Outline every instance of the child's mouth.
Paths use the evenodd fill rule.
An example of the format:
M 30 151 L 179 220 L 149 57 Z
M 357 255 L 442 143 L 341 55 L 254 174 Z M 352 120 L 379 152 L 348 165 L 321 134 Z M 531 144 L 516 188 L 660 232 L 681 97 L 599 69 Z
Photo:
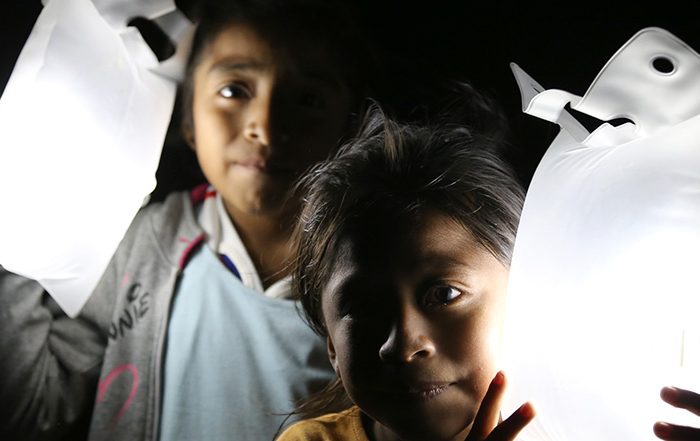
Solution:
M 251 159 L 240 160 L 235 162 L 235 164 L 246 169 L 248 169 L 263 172 L 268 168 L 268 166 L 265 159 L 261 158 L 249 158 Z
M 292 173 L 292 168 L 288 165 L 260 158 L 238 161 L 237 165 L 251 171 L 272 175 L 286 175 Z
M 429 401 L 437 397 L 447 390 L 454 383 L 443 383 L 439 384 L 427 384 L 410 387 L 406 390 L 406 394 L 410 400 Z

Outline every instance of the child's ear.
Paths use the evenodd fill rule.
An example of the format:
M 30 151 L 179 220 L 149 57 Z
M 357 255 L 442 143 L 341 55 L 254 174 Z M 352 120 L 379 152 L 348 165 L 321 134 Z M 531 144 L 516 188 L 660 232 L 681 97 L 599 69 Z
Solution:
M 335 371 L 337 376 L 340 377 L 340 375 L 337 362 L 336 352 L 332 341 L 329 335 L 326 339 L 327 343 L 327 352 L 332 366 Z

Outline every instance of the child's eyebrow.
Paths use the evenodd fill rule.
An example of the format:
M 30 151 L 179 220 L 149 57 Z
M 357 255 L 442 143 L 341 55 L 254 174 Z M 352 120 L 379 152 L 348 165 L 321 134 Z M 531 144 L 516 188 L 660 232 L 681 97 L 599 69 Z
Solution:
M 222 60 L 212 65 L 207 72 L 210 74 L 226 74 L 234 72 L 253 71 L 262 71 L 265 67 L 264 63 L 251 60 Z
M 307 80 L 318 83 L 322 84 L 327 87 L 335 89 L 339 89 L 344 87 L 344 83 L 338 78 L 330 73 L 326 72 L 314 72 L 308 71 L 306 72 L 302 72 L 302 77 Z
M 431 254 L 426 254 L 416 257 L 415 261 L 418 265 L 425 266 L 432 266 L 454 268 L 470 268 L 473 266 L 471 262 L 460 259 L 441 253 L 429 253 Z

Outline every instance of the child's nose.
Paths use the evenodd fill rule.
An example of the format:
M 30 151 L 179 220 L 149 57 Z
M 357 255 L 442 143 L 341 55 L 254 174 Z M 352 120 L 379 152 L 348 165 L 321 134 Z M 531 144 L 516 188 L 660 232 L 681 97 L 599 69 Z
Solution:
M 379 356 L 382 361 L 398 363 L 407 363 L 430 357 L 434 355 L 436 351 L 434 343 L 426 331 L 426 325 L 425 320 L 418 311 L 405 311 L 401 316 L 395 320 L 386 339 L 379 349 Z
M 243 132 L 246 139 L 251 142 L 267 146 L 270 145 L 270 141 L 271 135 L 270 130 L 271 102 L 270 98 L 258 97 L 249 103 L 246 113 L 246 118 L 244 124 Z

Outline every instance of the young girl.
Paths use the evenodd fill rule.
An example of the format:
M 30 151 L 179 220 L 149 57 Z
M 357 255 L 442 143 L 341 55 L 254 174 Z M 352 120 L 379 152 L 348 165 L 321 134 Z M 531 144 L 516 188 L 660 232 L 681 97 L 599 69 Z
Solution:
M 174 193 L 162 203 L 149 205 L 137 215 L 89 302 L 74 321 L 63 316 L 35 283 L 8 273 L 0 273 L 2 376 L 0 392 L 5 404 L 0 423 L 0 439 L 80 438 L 89 423 L 89 439 L 169 440 L 186 439 L 271 440 L 294 403 L 324 386 L 335 375 L 325 355 L 325 342 L 309 330 L 299 316 L 289 288 L 288 268 L 291 228 L 299 206 L 293 183 L 303 171 L 332 152 L 352 124 L 352 116 L 363 98 L 366 67 L 360 39 L 337 3 L 321 0 L 218 1 L 205 6 L 199 18 L 183 92 L 184 132 L 210 185 L 189 193 Z
M 505 376 L 497 369 L 509 264 L 524 194 L 508 167 L 493 152 L 505 147 L 496 135 L 478 134 L 460 125 L 399 125 L 376 110 L 370 113 L 360 136 L 344 146 L 334 158 L 314 168 L 304 182 L 307 194 L 296 233 L 297 251 L 293 282 L 311 327 L 326 339 L 328 355 L 340 381 L 300 409 L 309 415 L 327 403 L 345 399 L 347 410 L 300 422 L 287 429 L 277 441 L 411 441 L 512 440 L 534 416 L 533 408 L 528 402 L 499 424 L 499 402 L 505 387 Z M 700 394 L 667 387 L 661 395 L 668 403 L 700 414 Z M 653 430 L 662 439 L 697 440 L 700 430 L 659 422 Z M 473 98 L 480 115 L 489 115 L 478 96 Z
M 299 423 L 284 433 L 279 440 L 501 440 L 510 439 L 535 416 L 532 406 L 526 404 L 498 426 L 498 403 L 506 380 L 498 370 L 498 353 L 510 257 L 524 193 L 508 168 L 491 152 L 499 146 L 494 138 L 480 136 L 462 127 L 397 125 L 376 111 L 371 114 L 360 137 L 344 147 L 335 158 L 314 169 L 307 180 L 307 194 L 298 233 L 298 248 L 294 281 L 310 323 L 326 340 L 329 357 L 353 406 L 346 411 Z

